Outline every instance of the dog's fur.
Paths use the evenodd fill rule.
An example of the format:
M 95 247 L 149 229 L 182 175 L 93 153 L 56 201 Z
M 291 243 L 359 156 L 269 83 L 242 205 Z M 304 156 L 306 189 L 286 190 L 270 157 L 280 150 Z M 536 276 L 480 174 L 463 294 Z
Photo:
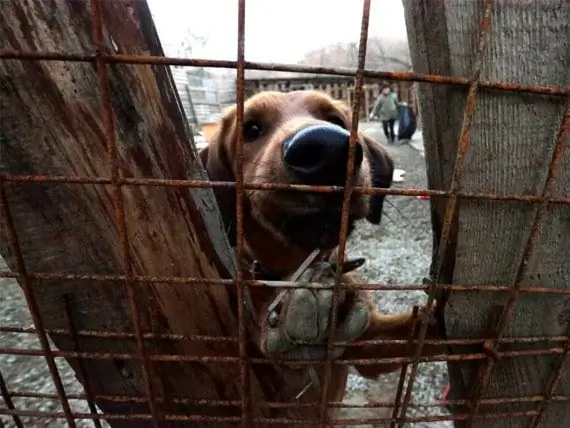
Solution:
M 243 161 L 245 181 L 249 183 L 263 183 L 302 184 L 287 170 L 282 158 L 284 141 L 304 127 L 329 122 L 349 130 L 351 119 L 348 107 L 323 93 L 315 91 L 299 91 L 290 93 L 262 92 L 247 100 L 244 107 L 244 129 L 236 129 L 236 108 L 232 107 L 224 115 L 218 130 L 200 156 L 211 180 L 220 181 L 236 181 L 236 144 L 238 131 L 244 133 Z M 268 190 L 247 190 L 244 205 L 245 250 L 251 259 L 258 260 L 263 268 L 275 273 L 281 278 L 288 278 L 315 248 L 334 251 L 338 244 L 341 218 L 342 193 L 313 193 L 272 189 Z M 392 158 L 382 146 L 367 136 L 360 134 L 359 139 L 363 149 L 364 159 L 354 178 L 355 186 L 390 188 L 394 166 Z M 369 326 L 360 340 L 381 339 L 407 339 L 413 322 L 412 312 L 384 316 L 377 312 L 369 296 L 365 297 L 371 316 Z M 380 223 L 384 196 L 371 196 L 354 194 L 350 203 L 349 231 L 353 229 L 355 221 L 364 218 L 375 224 Z M 406 345 L 369 345 L 364 347 L 348 347 L 342 358 L 374 358 L 412 356 L 415 346 L 409 349 Z M 235 189 L 216 188 L 215 193 L 231 245 L 236 245 L 236 202 Z M 336 366 L 332 373 L 330 400 L 341 400 L 344 393 L 348 368 Z M 355 366 L 360 374 L 368 378 L 374 378 L 381 374 L 398 369 L 401 363 Z M 277 291 L 257 291 L 252 293 L 255 312 L 261 314 Z M 441 347 L 425 345 L 424 355 L 442 352 Z M 343 278 L 344 283 L 358 283 L 355 273 L 346 273 Z M 430 329 L 427 336 L 436 337 L 438 333 Z M 345 296 L 344 303 L 351 299 Z

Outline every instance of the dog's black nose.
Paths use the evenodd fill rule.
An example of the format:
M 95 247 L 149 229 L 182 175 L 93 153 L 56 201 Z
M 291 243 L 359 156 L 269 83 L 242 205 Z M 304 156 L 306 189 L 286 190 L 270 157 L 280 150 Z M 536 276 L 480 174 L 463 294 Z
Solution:
M 317 185 L 337 185 L 341 186 L 345 185 L 349 147 L 350 133 L 339 126 L 325 124 L 307 127 L 298 132 L 285 142 L 283 146 L 283 157 L 285 165 L 292 170 L 303 183 Z M 363 159 L 363 150 L 361 145 L 357 142 L 355 154 L 355 167 L 359 167 Z

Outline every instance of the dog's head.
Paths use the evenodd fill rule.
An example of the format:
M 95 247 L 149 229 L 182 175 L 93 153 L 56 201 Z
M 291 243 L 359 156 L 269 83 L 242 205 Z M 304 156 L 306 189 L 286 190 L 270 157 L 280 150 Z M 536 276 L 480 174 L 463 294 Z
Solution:
M 242 128 L 237 130 L 235 106 L 226 111 L 216 133 L 200 155 L 211 181 L 235 181 L 237 134 L 242 133 L 244 144 L 244 178 L 246 183 L 271 183 L 334 186 L 344 186 L 346 181 L 351 115 L 347 106 L 318 91 L 298 91 L 289 93 L 269 92 L 259 93 L 245 102 Z M 246 221 L 254 221 L 279 241 L 291 246 L 306 250 L 335 248 L 338 244 L 341 220 L 342 193 L 317 193 L 273 189 L 269 190 L 247 190 L 245 203 Z M 390 188 L 394 166 L 392 158 L 382 146 L 367 136 L 360 134 L 355 153 L 355 186 Z M 384 196 L 353 195 L 350 206 L 349 225 L 351 231 L 356 220 L 364 218 L 375 224 L 380 223 Z M 230 243 L 235 243 L 236 189 L 217 189 L 215 192 L 224 222 L 229 232 Z

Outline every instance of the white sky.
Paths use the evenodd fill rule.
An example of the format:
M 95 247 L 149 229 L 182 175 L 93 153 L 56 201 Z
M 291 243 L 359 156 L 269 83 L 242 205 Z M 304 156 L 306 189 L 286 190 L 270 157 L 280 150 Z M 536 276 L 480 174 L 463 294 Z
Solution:
M 245 58 L 250 61 L 291 63 L 297 61 L 308 51 L 339 42 L 358 42 L 362 12 L 362 0 L 246 0 L 246 23 Z M 178 55 L 177 47 L 188 32 L 207 37 L 208 43 L 202 48 L 195 48 L 193 56 L 201 58 L 235 60 L 237 55 L 237 0 L 147 0 L 166 54 L 171 55 Z M 372 0 L 369 35 L 389 39 L 406 39 L 404 12 L 401 0 Z

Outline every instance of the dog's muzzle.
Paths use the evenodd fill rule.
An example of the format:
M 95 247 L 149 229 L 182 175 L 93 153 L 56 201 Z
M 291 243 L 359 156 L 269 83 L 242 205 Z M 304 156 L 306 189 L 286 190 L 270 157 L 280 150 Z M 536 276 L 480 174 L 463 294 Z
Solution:
M 303 184 L 344 186 L 346 179 L 346 175 L 349 149 L 350 133 L 346 130 L 336 125 L 328 124 L 308 126 L 297 132 L 283 144 L 283 161 L 287 168 L 292 171 Z M 355 167 L 359 168 L 363 160 L 363 149 L 360 143 L 357 143 L 355 153 Z

